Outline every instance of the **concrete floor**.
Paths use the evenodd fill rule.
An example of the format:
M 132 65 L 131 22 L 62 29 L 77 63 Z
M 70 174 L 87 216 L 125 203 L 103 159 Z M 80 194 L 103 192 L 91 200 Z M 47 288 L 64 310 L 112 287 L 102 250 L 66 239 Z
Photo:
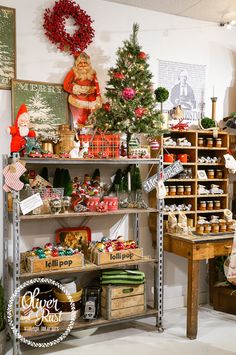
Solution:
M 131 323 L 122 324 L 111 327 L 101 328 L 96 331 L 93 335 L 79 339 L 72 335 L 69 336 L 66 341 L 48 349 L 33 349 L 28 347 L 22 346 L 23 354 L 30 355 L 41 355 L 45 354 L 56 355 L 74 355 L 76 354 L 83 355 L 155 355 L 159 354 L 172 355 L 236 355 L 236 316 L 214 311 L 206 307 L 200 307 L 199 314 L 199 324 L 198 339 L 193 341 L 185 337 L 186 327 L 186 308 L 181 308 L 165 311 L 163 324 L 165 328 L 164 333 L 158 333 L 153 326 L 155 323 L 155 319 L 151 318 Z M 6 355 L 11 355 L 13 351 L 9 350 Z

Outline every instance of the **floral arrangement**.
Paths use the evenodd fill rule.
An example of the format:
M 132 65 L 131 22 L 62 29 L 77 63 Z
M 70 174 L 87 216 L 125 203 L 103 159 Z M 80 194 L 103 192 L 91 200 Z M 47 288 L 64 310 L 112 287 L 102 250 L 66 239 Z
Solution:
M 43 25 L 46 35 L 52 43 L 54 43 L 60 51 L 69 51 L 71 55 L 79 51 L 84 51 L 92 41 L 94 36 L 94 30 L 91 25 L 93 21 L 92 21 L 90 16 L 83 10 L 80 7 L 75 1 L 71 0 L 58 0 L 52 9 L 46 8 L 44 15 L 44 21 Z M 68 18 L 73 18 L 76 28 L 73 34 L 69 34 L 66 30 L 66 19 L 70 19 Z

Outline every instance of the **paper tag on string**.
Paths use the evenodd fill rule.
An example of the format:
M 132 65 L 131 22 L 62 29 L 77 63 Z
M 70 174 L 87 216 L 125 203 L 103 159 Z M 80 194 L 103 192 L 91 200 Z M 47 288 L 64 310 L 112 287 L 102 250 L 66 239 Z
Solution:
M 43 205 L 43 202 L 39 193 L 37 193 L 25 199 L 20 202 L 20 207 L 23 214 L 24 215 L 25 215 L 34 210 L 34 209 Z

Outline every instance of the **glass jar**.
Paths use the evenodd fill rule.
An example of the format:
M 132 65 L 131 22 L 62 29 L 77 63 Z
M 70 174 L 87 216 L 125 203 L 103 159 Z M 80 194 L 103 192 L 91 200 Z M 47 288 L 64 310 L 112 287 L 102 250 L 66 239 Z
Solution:
M 203 147 L 204 145 L 204 138 L 202 137 L 198 137 L 198 145 L 199 147 Z
M 215 200 L 214 203 L 214 209 L 217 210 L 221 209 L 221 201 L 219 200 Z
M 199 206 L 199 210 L 204 211 L 206 210 L 206 201 L 200 201 Z
M 213 147 L 213 138 L 207 138 L 207 147 Z
M 165 186 L 166 191 L 166 195 L 169 195 L 169 186 Z
M 183 185 L 179 185 L 178 187 L 177 185 L 177 195 L 184 195 L 184 186 Z
M 214 179 L 214 169 L 208 169 L 207 171 L 207 175 L 208 179 Z
M 204 233 L 208 234 L 211 233 L 212 228 L 210 223 L 208 222 L 204 224 Z
M 187 195 L 191 195 L 192 191 L 192 189 L 191 185 L 186 185 L 184 188 L 184 194 Z
M 217 138 L 216 141 L 216 146 L 217 148 L 221 148 L 222 146 L 222 139 L 221 138 Z
M 204 223 L 202 223 L 198 222 L 196 226 L 196 233 L 199 234 L 204 234 Z
M 234 232 L 234 222 L 233 221 L 229 221 L 226 223 L 227 229 L 227 231 L 230 232 Z
M 220 228 L 219 223 L 212 223 L 211 225 L 211 229 L 212 233 L 219 233 Z
M 169 195 L 172 196 L 176 195 L 176 186 L 169 186 Z
M 222 218 L 219 222 L 220 232 L 226 232 L 227 228 L 226 221 L 223 219 Z
M 216 172 L 216 178 L 218 179 L 222 179 L 223 177 L 223 171 L 221 169 L 217 169 Z
M 207 201 L 207 210 L 213 210 L 213 205 L 214 207 L 213 202 L 213 201 Z

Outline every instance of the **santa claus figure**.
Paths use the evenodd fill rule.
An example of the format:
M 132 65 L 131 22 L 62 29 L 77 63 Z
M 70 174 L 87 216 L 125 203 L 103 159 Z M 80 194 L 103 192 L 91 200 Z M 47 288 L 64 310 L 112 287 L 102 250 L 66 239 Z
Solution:
M 25 147 L 26 141 L 26 137 L 32 137 L 30 138 L 36 137 L 36 135 L 34 131 L 29 129 L 30 123 L 30 117 L 27 108 L 25 104 L 22 104 L 20 107 L 16 117 L 14 125 L 10 127 L 8 127 L 8 133 L 12 136 L 11 145 L 11 153 L 18 152 L 23 152 Z
M 64 90 L 70 94 L 68 99 L 71 112 L 73 119 L 73 123 L 75 128 L 79 128 L 85 126 L 89 115 L 97 109 L 101 107 L 101 98 L 99 86 L 97 79 L 96 72 L 91 65 L 89 56 L 83 52 L 79 52 L 76 57 L 75 64 L 73 68 L 69 71 L 64 80 Z

